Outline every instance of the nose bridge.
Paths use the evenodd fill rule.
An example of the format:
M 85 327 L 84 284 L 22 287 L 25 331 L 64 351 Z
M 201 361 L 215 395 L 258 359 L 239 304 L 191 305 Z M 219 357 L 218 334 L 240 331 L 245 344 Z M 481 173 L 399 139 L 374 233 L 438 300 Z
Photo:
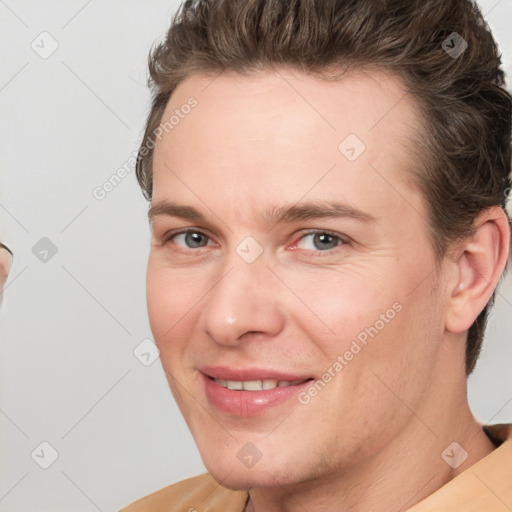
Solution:
M 282 319 L 276 297 L 272 294 L 271 273 L 266 267 L 265 260 L 261 257 L 250 263 L 246 261 L 238 254 L 234 253 L 226 259 L 221 278 L 214 285 L 209 294 L 201 315 L 203 330 L 218 343 L 228 345 L 237 345 L 244 334 L 249 332 L 270 335 L 276 335 L 282 327 Z

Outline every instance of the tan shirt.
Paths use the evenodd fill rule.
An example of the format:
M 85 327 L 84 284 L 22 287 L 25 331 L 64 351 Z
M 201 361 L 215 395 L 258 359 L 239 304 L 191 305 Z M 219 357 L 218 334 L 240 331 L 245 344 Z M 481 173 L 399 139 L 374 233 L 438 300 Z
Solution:
M 485 426 L 488 436 L 499 446 L 491 453 L 457 476 L 426 498 L 409 509 L 408 512 L 504 512 L 512 511 L 512 424 Z M 141 499 L 125 508 L 120 512 L 243 512 L 248 498 L 247 491 L 233 491 L 220 486 L 208 473 L 171 485 Z

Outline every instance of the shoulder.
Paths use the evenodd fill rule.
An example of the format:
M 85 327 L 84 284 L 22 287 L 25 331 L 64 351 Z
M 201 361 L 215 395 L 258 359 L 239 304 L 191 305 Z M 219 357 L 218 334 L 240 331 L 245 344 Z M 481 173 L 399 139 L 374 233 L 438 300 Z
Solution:
M 237 512 L 242 512 L 247 499 L 247 492 L 230 490 L 220 485 L 208 474 L 204 474 L 175 483 L 147 496 L 122 509 L 121 512 Z
M 512 503 L 512 424 L 484 425 L 484 430 L 497 447 L 488 455 L 470 467 L 443 486 L 431 495 L 411 508 L 407 512 L 451 512 L 457 510 L 472 511 L 476 512 L 506 510 L 506 503 Z

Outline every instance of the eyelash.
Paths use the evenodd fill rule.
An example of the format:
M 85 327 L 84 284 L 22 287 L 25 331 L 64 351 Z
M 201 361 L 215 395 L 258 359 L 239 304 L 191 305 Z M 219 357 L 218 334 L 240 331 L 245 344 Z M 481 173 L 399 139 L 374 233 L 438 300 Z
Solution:
M 307 237 L 313 235 L 327 235 L 335 238 L 339 240 L 338 244 L 334 248 L 323 250 L 312 250 L 302 249 L 315 256 L 321 256 L 330 254 L 337 249 L 350 244 L 348 238 L 334 232 L 327 230 L 320 230 L 309 230 L 301 232 L 301 236 L 292 244 L 295 246 Z M 162 244 L 164 245 L 172 241 L 176 236 L 192 233 L 200 234 L 205 237 L 211 242 L 212 238 L 199 229 L 190 228 L 165 235 Z M 179 250 L 184 252 L 189 251 L 197 251 L 198 249 L 202 249 L 209 246 L 205 246 L 197 248 L 185 248 L 177 246 Z M 296 248 L 291 250 L 297 250 Z

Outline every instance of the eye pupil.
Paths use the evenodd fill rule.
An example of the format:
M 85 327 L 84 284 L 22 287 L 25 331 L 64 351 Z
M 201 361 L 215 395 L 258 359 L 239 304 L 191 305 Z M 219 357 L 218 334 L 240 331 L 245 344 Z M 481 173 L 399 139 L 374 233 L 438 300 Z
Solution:
M 316 234 L 314 237 L 314 242 L 315 248 L 320 250 L 324 249 L 328 249 L 336 247 L 338 245 L 338 241 L 337 237 L 323 233 L 325 234 Z
M 195 232 L 188 232 L 190 233 L 186 233 L 185 240 L 187 246 L 192 247 L 201 247 L 205 246 L 207 242 L 206 238 L 203 234 Z

